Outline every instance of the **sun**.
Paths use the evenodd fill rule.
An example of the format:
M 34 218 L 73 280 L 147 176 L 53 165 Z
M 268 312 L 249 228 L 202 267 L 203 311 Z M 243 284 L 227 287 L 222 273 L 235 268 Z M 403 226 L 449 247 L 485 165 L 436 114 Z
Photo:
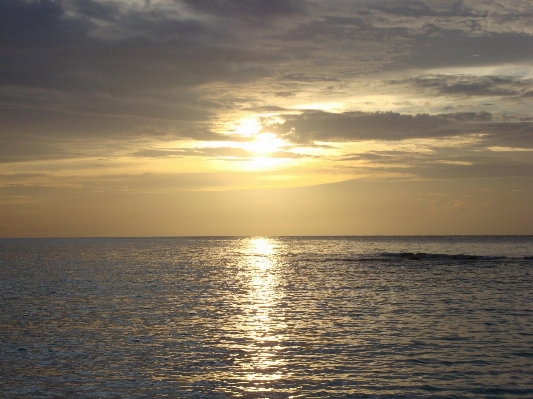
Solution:
M 245 149 L 254 155 L 252 158 L 252 168 L 256 170 L 263 170 L 278 167 L 284 164 L 288 161 L 287 157 L 282 156 L 280 152 L 287 143 L 283 140 L 273 133 L 258 133 L 253 136 L 253 140 L 245 144 Z
M 249 161 L 241 164 L 243 170 L 265 170 L 279 167 L 291 161 L 292 158 L 286 148 L 291 147 L 287 141 L 279 137 L 276 133 L 263 131 L 263 126 L 259 118 L 255 117 L 247 117 L 239 120 L 233 127 L 233 132 L 241 136 L 243 140 L 238 143 L 238 147 L 243 149 L 250 154 Z
M 235 126 L 233 132 L 241 136 L 246 137 L 254 136 L 260 132 L 262 128 L 262 126 L 258 118 L 254 117 L 246 117 L 248 118 L 243 118 L 239 120 L 238 124 Z
M 281 147 L 285 144 L 283 140 L 277 137 L 277 135 L 273 133 L 259 133 L 253 136 L 254 140 L 249 143 L 250 144 L 248 150 L 255 153 L 263 156 L 272 153 L 279 151 Z
M 274 133 L 262 131 L 263 127 L 260 121 L 257 117 L 249 117 L 245 118 L 242 118 L 234 129 L 234 132 L 240 136 L 247 139 L 241 146 L 244 149 L 259 156 L 266 156 L 269 154 L 279 151 L 286 143 Z

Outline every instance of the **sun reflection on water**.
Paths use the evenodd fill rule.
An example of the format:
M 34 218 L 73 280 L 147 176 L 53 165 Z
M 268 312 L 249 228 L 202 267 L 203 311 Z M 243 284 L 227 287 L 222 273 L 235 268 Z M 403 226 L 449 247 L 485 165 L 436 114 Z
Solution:
M 254 238 L 246 240 L 244 249 L 246 265 L 243 269 L 248 273 L 249 287 L 248 295 L 244 303 L 244 317 L 241 328 L 245 331 L 248 343 L 245 349 L 249 356 L 246 362 L 242 364 L 245 378 L 248 382 L 247 386 L 242 388 L 248 391 L 269 391 L 273 390 L 271 382 L 282 378 L 286 373 L 285 364 L 278 352 L 283 348 L 283 333 L 286 326 L 280 301 L 282 294 L 280 287 L 279 264 L 276 251 L 277 244 L 275 240 L 267 238 Z

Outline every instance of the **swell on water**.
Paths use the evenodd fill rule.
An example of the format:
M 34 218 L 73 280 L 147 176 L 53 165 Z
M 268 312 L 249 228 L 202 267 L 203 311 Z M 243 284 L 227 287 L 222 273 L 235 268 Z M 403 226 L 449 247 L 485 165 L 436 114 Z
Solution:
M 358 255 L 351 257 L 329 257 L 321 259 L 305 259 L 303 260 L 329 262 L 354 262 L 377 261 L 396 261 L 400 260 L 421 261 L 440 261 L 444 260 L 467 261 L 515 261 L 520 260 L 533 261 L 533 256 L 516 257 L 502 256 L 473 255 L 463 254 L 448 254 L 436 253 L 414 252 L 383 252 L 372 255 Z

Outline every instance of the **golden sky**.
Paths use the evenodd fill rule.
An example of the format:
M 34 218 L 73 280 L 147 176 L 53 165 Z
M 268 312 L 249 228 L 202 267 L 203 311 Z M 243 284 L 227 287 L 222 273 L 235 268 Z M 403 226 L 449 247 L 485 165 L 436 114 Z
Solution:
M 446 234 L 533 234 L 533 4 L 528 0 L 455 1 L 377 0 L 188 0 L 148 1 L 86 0 L 42 1 L 8 0 L 0 2 L 0 237 L 71 236 Z

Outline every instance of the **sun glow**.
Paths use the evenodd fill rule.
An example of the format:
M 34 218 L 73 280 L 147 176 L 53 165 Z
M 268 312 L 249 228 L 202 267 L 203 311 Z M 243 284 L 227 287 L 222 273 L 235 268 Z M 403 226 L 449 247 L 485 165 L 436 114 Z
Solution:
M 288 144 L 286 141 L 280 138 L 274 133 L 262 131 L 263 127 L 259 118 L 255 117 L 241 118 L 236 125 L 233 125 L 233 132 L 244 138 L 249 139 L 241 143 L 240 147 L 248 151 L 260 154 L 266 154 L 275 152 L 280 150 L 280 149 Z
M 276 134 L 272 133 L 259 133 L 254 136 L 254 141 L 250 142 L 249 150 L 259 154 L 267 154 L 275 152 L 280 150 L 286 144 L 283 139 L 278 138 Z
M 253 117 L 251 118 L 246 118 L 240 119 L 239 124 L 235 127 L 234 132 L 239 135 L 244 137 L 248 137 L 257 135 L 261 130 L 262 126 L 258 118 Z
M 243 143 L 239 143 L 239 147 L 255 155 L 250 160 L 243 165 L 245 170 L 260 170 L 278 167 L 290 161 L 290 153 L 286 157 L 280 156 L 279 152 L 289 145 L 286 141 L 278 137 L 275 133 L 265 132 L 260 132 L 261 126 L 256 120 L 242 120 L 239 133 L 249 137 L 251 140 Z
M 247 139 L 243 142 L 239 142 L 238 147 L 250 153 L 251 157 L 245 162 L 241 164 L 243 170 L 259 170 L 275 168 L 287 163 L 292 157 L 288 153 L 286 157 L 279 153 L 288 147 L 289 143 L 280 137 L 275 133 L 262 131 L 263 125 L 258 117 L 247 117 L 239 120 L 233 127 L 233 132 Z
M 274 158 L 259 156 L 253 158 L 252 161 L 253 165 L 251 166 L 257 170 L 259 170 L 275 168 L 287 163 L 289 161 L 286 159 Z

